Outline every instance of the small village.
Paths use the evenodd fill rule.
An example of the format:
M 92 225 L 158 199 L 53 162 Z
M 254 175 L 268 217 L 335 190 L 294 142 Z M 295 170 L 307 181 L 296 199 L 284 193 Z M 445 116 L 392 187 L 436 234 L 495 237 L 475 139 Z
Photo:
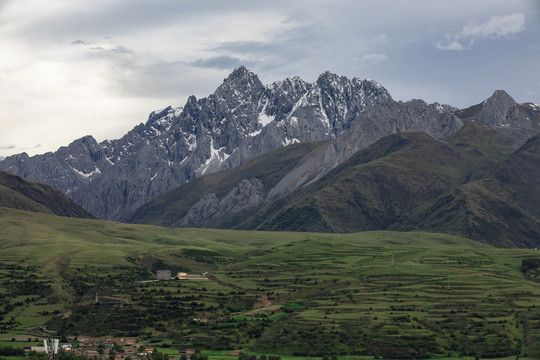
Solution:
M 43 345 L 29 346 L 23 346 L 24 354 L 47 354 L 49 358 L 53 358 L 66 356 L 70 358 L 82 357 L 91 359 L 128 360 L 147 359 L 152 358 L 156 359 L 183 360 L 205 359 L 208 357 L 201 355 L 197 356 L 195 349 L 190 348 L 175 351 L 172 349 L 165 354 L 158 352 L 157 348 L 142 343 L 135 339 L 123 338 L 96 338 L 80 336 L 71 342 L 60 343 L 59 339 L 49 339 L 43 340 Z M 189 274 L 186 272 L 178 272 L 175 274 L 170 270 L 156 270 L 156 280 L 139 281 L 135 283 L 156 282 L 170 280 L 208 280 L 208 273 L 198 274 Z M 238 356 L 242 351 L 235 351 L 225 354 L 229 356 Z M 98 302 L 98 296 L 96 293 L 96 302 Z M 111 299 L 117 299 L 113 297 L 105 297 Z M 198 321 L 201 319 L 192 319 Z
M 56 358 L 59 353 L 69 354 L 75 357 L 83 357 L 93 359 L 127 360 L 146 359 L 155 357 L 164 358 L 163 356 L 154 356 L 158 354 L 157 348 L 147 346 L 135 339 L 123 338 L 112 338 L 98 339 L 87 337 L 79 337 L 72 343 L 66 342 L 60 344 L 57 339 L 44 340 L 44 345 L 40 346 L 24 346 L 25 353 L 35 352 L 39 354 L 44 353 L 48 354 L 50 358 Z M 196 353 L 195 349 L 187 349 L 183 350 L 178 350 L 172 353 L 169 351 L 165 358 L 172 360 L 179 360 L 194 359 Z
M 96 360 L 147 360 L 151 359 L 158 360 L 208 360 L 208 356 L 201 353 L 192 348 L 187 348 L 182 350 L 170 349 L 159 349 L 147 345 L 135 339 L 125 338 L 107 338 L 101 339 L 82 336 L 74 339 L 70 342 L 60 343 L 59 339 L 47 339 L 43 341 L 43 345 L 37 346 L 25 346 L 22 348 L 23 352 L 18 352 L 11 354 L 18 358 L 22 356 L 32 359 L 42 359 L 44 358 L 65 360 L 86 358 Z M 269 355 L 271 356 L 261 355 L 258 357 L 254 355 L 249 355 L 241 350 L 233 350 L 228 352 L 224 352 L 222 356 L 238 358 L 240 360 L 281 360 L 281 356 Z M 0 359 L 2 359 L 3 353 L 0 353 Z M 335 360 L 338 358 L 334 357 L 331 359 Z

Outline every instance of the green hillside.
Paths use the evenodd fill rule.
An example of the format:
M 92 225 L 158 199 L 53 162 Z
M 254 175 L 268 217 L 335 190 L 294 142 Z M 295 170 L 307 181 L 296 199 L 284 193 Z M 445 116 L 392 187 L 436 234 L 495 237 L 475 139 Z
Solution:
M 540 134 L 529 140 L 526 144 L 495 168 L 490 175 L 482 179 L 462 186 L 417 209 L 396 223 L 392 228 L 399 230 L 408 230 L 419 229 L 430 231 L 450 233 L 484 241 L 500 246 L 538 247 L 540 236 L 540 188 L 537 183 L 540 176 Z
M 445 144 L 421 133 L 400 133 L 389 136 L 358 152 L 320 180 L 289 197 L 280 199 L 269 205 L 239 227 L 248 229 L 304 231 L 349 232 L 382 229 L 386 229 L 407 212 L 468 181 L 472 178 L 479 177 L 498 162 L 506 157 L 512 150 L 508 141 L 491 130 L 470 124 Z
M 380 231 L 346 234 L 264 232 L 200 229 L 176 229 L 59 217 L 50 215 L 0 208 L 0 300 L 0 339 L 37 337 L 43 334 L 40 329 L 44 324 L 59 337 L 134 337 L 149 344 L 176 349 L 195 348 L 202 351 L 239 349 L 268 354 L 307 356 L 337 355 L 352 358 L 367 355 L 385 358 L 467 357 L 540 356 L 540 286 L 537 275 L 540 254 L 530 249 L 500 249 L 459 237 L 418 232 L 406 233 Z M 206 275 L 209 280 L 167 280 L 156 282 L 135 282 L 154 279 L 157 268 Z
M 60 191 L 48 185 L 25 179 L 0 169 L 0 206 L 30 211 L 47 213 L 56 215 L 72 217 L 93 218 L 93 216 L 79 206 Z

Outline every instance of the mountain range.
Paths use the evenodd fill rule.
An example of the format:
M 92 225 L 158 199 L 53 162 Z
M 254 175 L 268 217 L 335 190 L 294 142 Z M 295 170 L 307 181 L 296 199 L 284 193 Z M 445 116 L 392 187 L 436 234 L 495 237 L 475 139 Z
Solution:
M 538 243 L 537 193 L 533 177 L 538 171 L 535 134 L 540 130 L 540 106 L 531 103 L 517 104 L 506 92 L 499 90 L 480 104 L 464 109 L 416 100 L 395 102 L 383 86 L 372 80 L 349 79 L 326 71 L 312 84 L 295 77 L 264 86 L 256 75 L 242 66 L 231 73 L 212 95 L 201 99 L 191 96 L 183 108 L 169 108 L 151 113 L 147 122 L 137 126 L 120 139 L 98 143 L 91 135 L 81 138 L 55 152 L 31 157 L 23 153 L 0 160 L 0 167 L 24 177 L 49 184 L 62 190 L 85 209 L 102 219 L 180 226 L 224 227 L 245 229 L 346 232 L 390 228 L 400 230 L 422 229 L 457 234 L 502 246 L 532 246 Z M 506 236 L 513 227 L 504 217 L 510 212 L 521 226 L 519 236 Z M 481 203 L 474 201 L 489 198 L 494 201 Z M 524 171 L 509 171 L 511 166 Z M 508 209 L 497 210 L 504 203 Z M 497 215 L 487 216 L 493 210 Z
M 147 122 L 137 126 L 120 139 L 98 143 L 92 136 L 86 136 L 55 152 L 31 157 L 24 153 L 8 157 L 0 163 L 0 167 L 24 177 L 56 186 L 100 219 L 122 220 L 140 206 L 159 195 L 199 176 L 239 165 L 267 152 L 292 143 L 334 138 L 349 127 L 358 114 L 368 107 L 392 100 L 389 93 L 380 84 L 369 80 L 349 79 L 327 72 L 321 75 L 315 83 L 308 83 L 296 77 L 264 86 L 256 75 L 243 66 L 231 73 L 211 96 L 201 99 L 191 96 L 183 108 L 169 108 L 151 113 Z

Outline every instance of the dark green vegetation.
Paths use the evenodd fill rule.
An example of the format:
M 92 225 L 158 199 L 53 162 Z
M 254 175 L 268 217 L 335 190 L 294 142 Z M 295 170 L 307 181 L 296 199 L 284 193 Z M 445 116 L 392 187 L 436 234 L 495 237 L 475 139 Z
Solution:
M 22 178 L 6 171 L 0 169 L 0 206 L 5 207 L 37 212 L 47 213 L 62 216 L 72 217 L 93 218 L 93 216 L 79 206 L 60 191 L 50 186 Z
M 288 197 L 277 200 L 255 215 L 240 227 L 247 229 L 346 232 L 386 229 L 409 211 L 476 176 L 493 164 L 501 160 L 513 150 L 504 138 L 496 136 L 495 132 L 486 128 L 478 128 L 471 124 L 455 136 L 461 140 L 446 144 L 421 133 L 398 133 L 384 138 L 365 149 L 358 152 L 320 180 Z M 478 139 L 487 139 L 494 145 L 477 144 Z M 483 131 L 486 135 L 482 137 L 470 133 Z
M 407 216 L 403 218 L 391 228 L 404 231 L 415 229 L 429 231 L 450 233 L 474 239 L 480 239 L 498 246 L 538 247 L 540 236 L 540 134 L 533 137 L 519 149 L 505 160 L 500 163 L 483 179 L 468 183 L 420 207 Z
M 525 275 L 528 279 L 532 279 L 536 281 L 540 276 L 540 258 L 527 258 L 522 261 L 522 266 L 521 270 Z
M 171 348 L 194 348 L 203 350 L 238 349 L 269 354 L 312 356 L 334 355 L 343 356 L 375 355 L 386 358 L 408 358 L 464 356 L 497 357 L 523 355 L 540 358 L 540 284 L 536 275 L 538 254 L 531 249 L 500 249 L 454 236 L 423 233 L 371 232 L 348 234 L 282 233 L 166 228 L 120 224 L 93 220 L 69 219 L 48 215 L 0 208 L 0 290 L 1 330 L 7 339 L 21 334 L 25 338 L 39 336 L 43 325 L 59 336 L 132 336 Z M 209 280 L 174 280 L 155 282 L 136 282 L 156 278 L 149 271 L 155 263 L 172 268 L 189 269 L 190 273 L 208 273 Z

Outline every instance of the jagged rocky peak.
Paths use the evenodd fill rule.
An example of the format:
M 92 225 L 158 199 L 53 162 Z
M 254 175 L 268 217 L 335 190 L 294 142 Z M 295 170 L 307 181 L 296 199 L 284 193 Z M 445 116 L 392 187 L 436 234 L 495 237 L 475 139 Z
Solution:
M 392 98 L 389 92 L 379 83 L 370 79 L 362 79 L 355 77 L 353 79 L 349 79 L 345 76 L 338 75 L 329 71 L 326 71 L 320 75 L 316 82 L 319 87 L 323 89 L 337 89 L 344 93 L 353 89 L 365 95 L 376 97 L 381 101 L 391 100 Z
M 312 85 L 304 80 L 297 76 L 289 77 L 281 81 L 277 81 L 266 87 L 266 91 L 268 95 L 274 99 L 273 103 L 275 104 L 278 100 L 284 99 L 286 97 L 298 98 L 300 94 L 301 96 L 311 89 Z
M 264 119 L 264 115 L 268 116 L 266 120 L 274 119 L 279 122 L 286 118 L 301 98 L 312 88 L 312 84 L 306 82 L 296 75 L 295 77 L 289 77 L 282 81 L 277 81 L 266 87 L 265 95 L 266 99 L 265 105 L 261 110 L 263 113 L 263 121 Z
M 329 86 L 337 88 L 345 86 L 345 84 L 349 82 L 349 79 L 344 76 L 340 76 L 327 70 L 327 71 L 323 72 L 318 78 L 316 82 L 320 87 L 324 87 Z
M 503 90 L 496 90 L 490 98 L 486 99 L 483 103 L 483 111 L 496 112 L 501 114 L 505 114 L 509 112 L 513 108 L 517 105 L 514 99 L 507 93 Z
M 493 95 L 479 104 L 460 110 L 453 112 L 461 119 L 478 123 L 495 129 L 504 136 L 508 137 L 512 141 L 514 149 L 517 148 L 525 143 L 529 138 L 540 130 L 540 109 L 536 110 L 534 107 L 516 103 L 514 99 L 503 90 L 496 90 Z
M 252 100 L 252 96 L 255 94 L 259 94 L 264 91 L 264 87 L 257 75 L 252 72 L 242 65 L 231 73 L 216 90 L 215 95 L 217 97 L 228 97 L 232 96 L 236 101 L 247 101 Z
M 164 109 L 152 111 L 147 122 L 152 122 L 156 120 L 164 117 L 168 115 L 172 109 L 172 108 L 173 107 L 169 106 L 165 108 Z
M 516 103 L 512 97 L 502 90 L 496 90 L 492 96 L 484 101 L 480 110 L 474 116 L 475 120 L 492 127 L 499 128 L 522 129 L 531 127 L 531 122 L 529 117 L 522 110 L 520 105 Z
M 63 147 L 59 149 L 59 153 L 66 153 L 70 158 L 66 160 L 74 159 L 81 156 L 88 156 L 93 162 L 97 162 L 103 158 L 103 149 L 91 135 L 87 135 L 70 143 L 67 148 Z
M 463 119 L 467 119 L 484 124 L 493 128 L 515 128 L 530 127 L 530 122 L 520 109 L 520 105 L 518 105 L 510 95 L 503 90 L 496 90 L 491 97 L 488 98 L 481 103 L 462 110 L 456 111 L 456 115 Z
M 173 125 L 178 119 L 184 108 L 180 107 L 174 108 L 169 105 L 167 108 L 160 110 L 153 111 L 149 116 L 147 121 L 143 126 L 142 123 L 139 127 L 140 133 L 143 137 L 150 138 L 154 138 L 163 135 L 169 131 Z
M 505 91 L 500 89 L 496 90 L 495 90 L 491 97 L 486 100 L 488 102 L 493 102 L 506 103 L 512 105 L 516 103 L 514 99 Z

